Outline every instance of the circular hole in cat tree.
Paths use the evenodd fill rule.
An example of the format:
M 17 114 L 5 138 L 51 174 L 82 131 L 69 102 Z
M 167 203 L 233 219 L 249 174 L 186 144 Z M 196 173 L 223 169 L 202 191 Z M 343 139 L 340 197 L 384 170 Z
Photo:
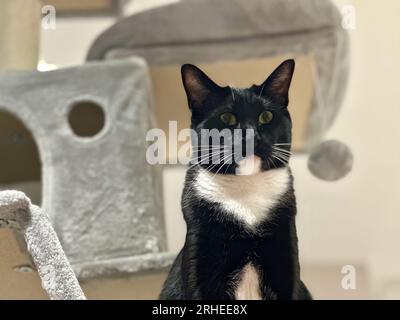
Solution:
M 0 161 L 0 190 L 14 189 L 22 191 L 31 199 L 34 204 L 40 205 L 41 201 L 42 186 L 41 179 L 41 164 L 39 152 L 36 142 L 31 132 L 19 118 L 4 110 L 0 110 L 0 148 L 1 152 Z
M 90 101 L 82 101 L 73 105 L 69 113 L 68 118 L 69 124 L 72 130 L 77 136 L 82 137 L 93 137 L 97 135 L 103 128 L 105 124 L 105 114 L 102 107 L 95 103 Z

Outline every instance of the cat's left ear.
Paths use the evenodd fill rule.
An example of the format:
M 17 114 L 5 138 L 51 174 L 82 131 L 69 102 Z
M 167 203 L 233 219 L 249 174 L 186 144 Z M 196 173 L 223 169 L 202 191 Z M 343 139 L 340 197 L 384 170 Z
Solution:
M 285 61 L 279 65 L 267 79 L 260 87 L 259 95 L 266 97 L 271 98 L 286 107 L 287 107 L 289 102 L 288 95 L 289 90 L 291 82 L 295 67 L 295 61 L 292 59 Z

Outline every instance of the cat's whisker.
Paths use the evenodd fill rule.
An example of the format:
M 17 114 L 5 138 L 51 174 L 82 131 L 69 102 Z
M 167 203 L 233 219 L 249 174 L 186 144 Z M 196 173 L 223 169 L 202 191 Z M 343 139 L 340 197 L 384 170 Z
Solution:
M 269 160 L 269 157 L 267 157 L 266 160 L 268 167 L 271 167 Z
M 233 153 L 228 154 L 224 155 L 222 161 L 220 158 L 219 161 L 215 164 L 214 168 L 216 165 L 222 164 L 220 165 L 224 165 L 224 162 L 230 158 L 231 156 L 232 158 Z
M 216 150 L 211 152 L 206 152 L 198 154 L 198 157 L 196 158 L 201 158 L 199 159 L 206 157 L 210 157 L 218 154 L 222 154 L 222 151 L 220 150 Z
M 285 158 L 280 155 L 275 154 L 271 154 L 271 156 L 272 156 L 276 159 L 277 159 L 282 162 L 282 163 L 286 165 L 288 163 L 289 159 L 287 158 Z
M 192 154 L 200 154 L 202 155 L 207 153 L 207 154 L 211 152 L 215 152 L 217 151 L 224 152 L 229 149 L 225 147 L 217 147 L 209 148 L 203 147 L 205 148 L 192 148 L 191 151 Z
M 283 159 L 288 160 L 290 159 L 290 155 L 283 153 L 279 151 L 273 150 L 271 154 L 272 154 L 276 156 L 278 156 Z
M 193 158 L 197 157 L 201 157 L 213 155 L 220 153 L 222 154 L 225 153 L 225 150 L 221 150 L 217 149 L 218 150 L 200 150 L 194 151 L 192 152 L 192 156 Z
M 285 149 L 274 147 L 272 147 L 273 149 L 284 152 L 289 153 L 291 153 L 291 151 Z
M 201 160 L 196 162 L 190 166 L 189 166 L 188 170 L 197 166 L 204 165 L 210 164 L 209 163 L 210 161 L 208 157 L 206 158 L 205 158 Z M 213 164 L 212 160 L 211 162 L 211 166 Z
M 279 155 L 282 155 L 288 158 L 289 158 L 291 154 L 290 153 L 286 153 L 281 151 L 275 150 L 274 150 L 271 152 Z
M 218 151 L 218 152 L 206 154 L 207 155 L 202 155 L 199 159 L 201 160 L 195 159 L 193 164 L 189 166 L 188 170 L 196 166 L 201 164 L 205 164 L 207 162 L 205 161 L 210 161 L 210 157 L 211 158 L 218 156 L 220 157 L 223 154 Z M 212 158 L 211 161 L 212 163 Z
M 225 165 L 221 164 L 220 168 L 218 168 L 218 169 L 214 175 L 212 179 L 218 174 L 223 167 Z
M 287 156 L 283 154 L 277 153 L 276 152 L 271 154 L 274 155 L 288 162 L 290 158 Z
M 287 154 L 277 151 L 273 151 L 272 153 L 276 155 L 283 156 L 281 157 L 289 159 L 291 157 L 289 156 L 291 155 Z
M 197 152 L 202 151 L 203 154 L 208 154 L 218 152 L 224 152 L 228 149 L 210 149 L 212 150 L 206 149 L 201 149 L 197 150 L 194 150 Z
M 224 165 L 224 161 L 228 160 L 229 158 L 233 156 L 233 153 L 229 154 L 222 159 L 224 160 L 222 160 L 220 168 L 218 168 L 218 169 L 214 175 L 213 175 L 211 179 L 212 181 L 223 167 Z
M 283 156 L 286 158 L 290 158 L 291 154 L 290 152 L 287 152 L 280 150 L 273 149 L 272 152 L 273 153 Z
M 283 164 L 286 165 L 287 163 L 278 157 L 274 155 L 271 155 L 271 156 Z
M 273 149 L 284 152 L 291 154 L 291 151 L 290 151 L 286 149 L 281 148 L 273 146 L 272 149 Z
M 271 169 L 273 166 L 273 168 L 277 168 L 276 167 L 274 163 L 273 158 L 272 160 L 269 156 L 267 159 L 267 163 Z
M 233 163 L 227 165 L 225 170 L 224 173 L 225 174 L 226 174 L 228 170 L 232 164 Z
M 205 164 L 206 162 L 211 160 L 211 165 L 213 164 L 213 160 L 218 157 L 218 161 L 220 161 L 222 155 L 224 155 L 225 157 L 226 149 L 224 153 L 222 150 L 218 150 L 210 153 L 204 154 L 203 154 L 199 157 L 200 161 L 197 160 L 199 159 L 194 159 L 195 162 L 187 169 L 189 169 L 201 164 Z

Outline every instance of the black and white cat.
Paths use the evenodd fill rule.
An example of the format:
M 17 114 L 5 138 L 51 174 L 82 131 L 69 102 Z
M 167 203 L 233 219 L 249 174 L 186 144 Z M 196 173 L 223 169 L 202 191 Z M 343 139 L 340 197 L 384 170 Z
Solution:
M 292 122 L 288 111 L 288 92 L 295 66 L 294 60 L 286 60 L 274 71 L 262 85 L 243 89 L 218 86 L 194 65 L 183 65 L 182 76 L 192 116 L 192 129 L 200 134 L 202 129 L 216 129 L 220 130 L 251 129 L 254 133 L 254 153 L 243 157 L 241 161 L 209 165 L 200 156 L 194 160 L 187 172 L 182 199 L 182 206 L 187 228 L 186 242 L 174 263 L 160 295 L 160 299 L 312 299 L 311 295 L 300 279 L 297 238 L 295 225 L 296 203 L 293 186 L 293 179 L 288 163 L 290 154 Z M 210 145 L 201 144 L 199 148 L 208 150 L 213 154 L 220 149 Z M 229 144 L 235 144 L 234 140 L 225 140 L 221 150 Z

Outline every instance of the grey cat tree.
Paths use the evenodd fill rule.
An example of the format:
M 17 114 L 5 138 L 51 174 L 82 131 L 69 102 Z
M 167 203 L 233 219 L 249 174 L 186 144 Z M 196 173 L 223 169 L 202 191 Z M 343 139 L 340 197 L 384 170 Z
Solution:
M 143 57 L 150 66 L 157 66 L 189 63 L 211 63 L 221 61 L 242 61 L 248 59 L 288 55 L 295 57 L 301 55 L 312 55 L 316 65 L 315 76 L 317 86 L 309 116 L 305 145 L 308 150 L 319 143 L 325 132 L 332 124 L 340 108 L 347 83 L 349 68 L 349 47 L 348 34 L 343 28 L 341 15 L 337 7 L 330 0 L 270 0 L 266 1 L 252 0 L 183 0 L 176 3 L 135 14 L 121 20 L 102 33 L 93 44 L 87 56 L 88 60 L 116 59 L 133 56 Z
M 42 285 L 52 300 L 84 300 L 85 296 L 81 289 L 78 281 L 63 250 L 56 234 L 50 222 L 49 218 L 43 210 L 36 206 L 32 205 L 30 200 L 23 193 L 16 191 L 2 191 L 0 194 L 0 227 L 8 227 L 23 235 L 27 250 L 31 256 L 39 275 L 42 279 Z
M 0 74 L 0 110 L 7 111 L 21 120 L 31 132 L 38 146 L 42 165 L 42 179 L 43 183 L 42 206 L 48 217 L 36 207 L 30 206 L 29 201 L 20 194 L 0 194 L 3 205 L 2 218 L 10 221 L 19 207 L 23 209 L 23 215 L 27 217 L 31 214 L 33 223 L 26 229 L 25 236 L 29 250 L 40 273 L 43 256 L 60 258 L 63 274 L 60 278 L 68 282 L 57 287 L 66 289 L 71 283 L 74 293 L 65 293 L 68 298 L 79 297 L 76 283 L 67 269 L 67 263 L 48 221 L 50 221 L 76 274 L 80 279 L 115 274 L 126 274 L 148 270 L 158 270 L 170 265 L 174 256 L 166 251 L 161 188 L 161 174 L 157 167 L 148 165 L 145 157 L 147 145 L 145 139 L 148 128 L 153 128 L 150 83 L 146 64 L 142 59 L 134 58 L 124 61 L 113 61 L 87 64 L 83 66 L 42 73 L 38 72 L 13 72 Z M 104 115 L 104 127 L 95 136 L 83 137 L 76 134 L 68 120 L 72 110 L 82 102 L 96 103 Z M 52 241 L 44 247 L 42 241 L 46 234 L 51 234 Z M 62 294 L 58 293 L 52 297 L 60 298 Z
M 135 14 L 121 20 L 102 33 L 93 44 L 88 54 L 87 60 L 116 59 L 132 56 L 144 57 L 150 66 L 161 66 L 188 63 L 214 63 L 220 61 L 236 61 L 285 55 L 292 57 L 304 55 L 313 56 L 315 63 L 315 91 L 310 112 L 307 116 L 307 125 L 303 151 L 313 153 L 309 166 L 312 173 L 321 179 L 336 180 L 346 175 L 351 169 L 353 157 L 350 149 L 339 141 L 328 141 L 320 145 L 339 112 L 347 84 L 349 69 L 349 43 L 347 31 L 342 27 L 342 17 L 337 7 L 329 0 L 270 0 L 266 1 L 252 0 L 182 0 L 176 3 Z

